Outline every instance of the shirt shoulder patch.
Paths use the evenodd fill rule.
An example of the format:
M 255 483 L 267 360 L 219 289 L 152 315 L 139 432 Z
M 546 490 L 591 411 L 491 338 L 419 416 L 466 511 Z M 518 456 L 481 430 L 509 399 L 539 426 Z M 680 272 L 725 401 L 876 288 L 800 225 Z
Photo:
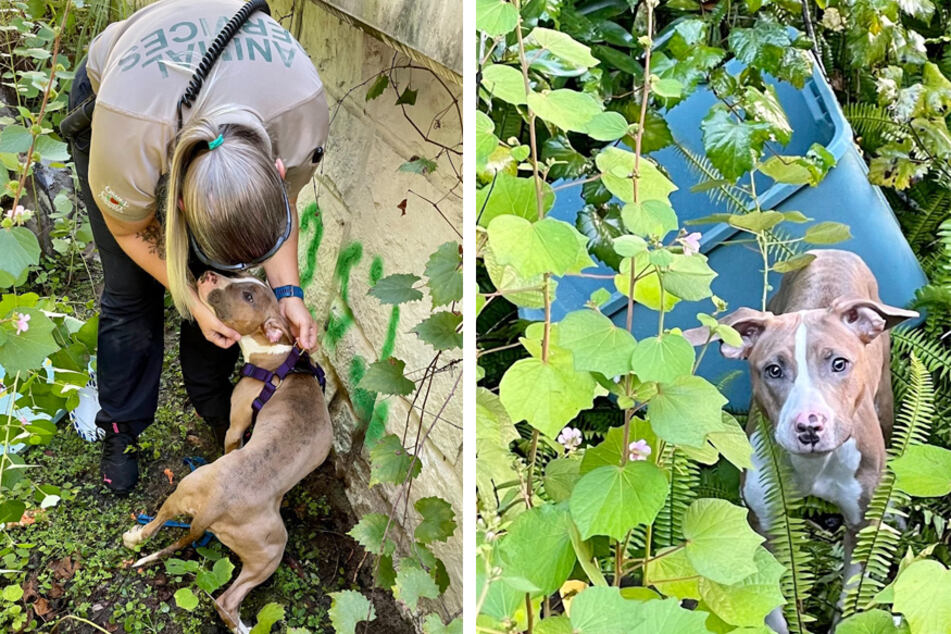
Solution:
M 99 200 L 107 207 L 113 211 L 120 214 L 125 212 L 128 205 L 127 201 L 114 192 L 110 186 L 106 185 L 99 193 Z

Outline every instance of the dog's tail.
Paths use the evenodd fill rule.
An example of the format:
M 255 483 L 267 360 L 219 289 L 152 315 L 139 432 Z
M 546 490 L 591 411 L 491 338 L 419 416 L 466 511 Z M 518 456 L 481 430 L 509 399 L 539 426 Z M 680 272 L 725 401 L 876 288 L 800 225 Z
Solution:
M 187 534 L 169 546 L 136 561 L 131 567 L 136 568 L 152 563 L 169 555 L 183 548 L 202 537 L 206 530 L 207 526 L 199 525 L 193 518 L 193 522 Z

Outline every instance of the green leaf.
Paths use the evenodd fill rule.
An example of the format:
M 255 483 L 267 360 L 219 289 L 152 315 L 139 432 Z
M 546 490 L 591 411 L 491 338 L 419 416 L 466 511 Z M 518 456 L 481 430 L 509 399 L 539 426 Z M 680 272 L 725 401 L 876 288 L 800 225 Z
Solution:
M 228 582 L 235 567 L 226 556 L 216 561 L 211 571 L 203 569 L 198 570 L 196 576 L 196 585 L 210 595 Z
M 509 449 L 509 444 L 520 437 L 509 418 L 498 397 L 487 389 L 479 387 L 476 391 L 476 451 L 479 467 L 476 471 L 477 490 L 483 503 L 488 509 L 498 504 L 494 495 L 495 487 L 504 483 L 517 480 L 518 476 L 513 467 L 515 460 Z
M 720 499 L 701 499 L 693 502 L 685 513 L 683 521 L 683 533 L 686 540 L 685 550 L 690 561 L 699 574 L 708 579 L 723 584 L 736 584 L 759 570 L 754 559 L 757 549 L 764 539 L 750 528 L 747 519 L 748 510 Z
M 661 294 L 660 280 L 656 271 L 645 272 L 650 266 L 648 253 L 642 253 L 634 258 L 624 258 L 621 262 L 619 269 L 620 273 L 614 277 L 615 289 L 625 296 L 629 296 L 630 274 L 633 267 L 636 276 L 640 276 L 634 287 L 634 301 L 653 310 L 659 310 L 661 305 Z M 680 300 L 671 292 L 665 292 L 663 299 L 664 309 L 669 311 Z
M 457 331 L 462 322 L 462 314 L 445 311 L 440 311 L 434 313 L 418 325 L 412 330 L 419 338 L 432 346 L 435 350 L 448 350 L 462 347 L 463 341 L 462 333 Z
M 570 539 L 569 525 L 571 521 L 568 511 L 562 505 L 544 504 L 521 513 L 512 523 L 501 546 L 501 557 L 505 565 L 504 574 L 508 577 L 517 575 L 536 588 L 539 594 L 548 595 L 557 590 L 567 579 L 574 567 L 576 558 Z
M 907 633 L 907 629 L 901 630 L 895 625 L 892 614 L 884 610 L 877 609 L 855 614 L 840 622 L 836 628 L 836 634 L 898 634 Z
M 701 127 L 704 146 L 707 156 L 720 173 L 727 179 L 735 180 L 753 168 L 754 160 L 759 156 L 766 138 L 765 134 L 749 123 L 738 121 L 723 106 L 714 106 L 701 123 Z
M 332 601 L 329 611 L 330 620 L 336 634 L 356 634 L 356 625 L 363 621 L 374 621 L 376 616 L 373 604 L 363 595 L 359 592 L 351 590 L 345 590 L 331 593 Z
M 726 412 L 722 412 L 721 428 L 708 432 L 707 439 L 720 454 L 740 470 L 752 468 L 751 458 L 753 449 L 746 432 L 732 416 Z
M 665 290 L 684 300 L 697 301 L 704 299 L 712 295 L 710 285 L 717 274 L 709 267 L 706 255 L 696 254 L 688 256 L 677 254 L 668 268 L 661 275 Z
M 809 227 L 806 231 L 804 236 L 804 240 L 812 244 L 831 244 L 841 242 L 852 238 L 849 227 L 842 223 L 828 221 L 818 223 Z
M 900 572 L 894 585 L 894 596 L 893 611 L 903 614 L 907 620 L 913 634 L 948 634 L 951 630 L 951 603 L 947 599 L 951 594 L 951 572 L 940 563 L 933 560 L 919 560 L 909 565 Z
M 621 113 L 610 111 L 596 114 L 591 118 L 585 126 L 584 132 L 593 139 L 601 141 L 613 141 L 622 138 L 627 133 L 629 125 L 627 121 Z
M 455 242 L 446 242 L 441 245 L 430 257 L 425 268 L 425 274 L 428 278 L 427 284 L 435 307 L 449 304 L 462 299 L 462 291 L 463 285 L 461 269 L 461 257 L 459 244 Z
M 67 144 L 57 140 L 49 136 L 42 135 L 37 138 L 34 151 L 39 153 L 42 159 L 53 162 L 62 162 L 69 161 L 71 158 Z
M 418 157 L 400 165 L 397 171 L 414 173 L 424 175 L 434 172 L 437 168 L 437 163 L 423 157 Z
M 582 590 L 571 602 L 570 618 L 573 634 L 630 634 L 632 624 L 640 620 L 638 612 L 639 603 L 627 600 L 621 596 L 619 587 L 592 586 Z
M 265 605 L 257 614 L 257 622 L 251 630 L 250 634 L 269 634 L 274 624 L 285 618 L 285 608 L 281 605 L 273 602 Z
M 558 89 L 542 93 L 532 92 L 527 99 L 528 104 L 538 117 L 565 131 L 586 132 L 588 123 L 604 110 L 602 104 L 590 94 L 568 89 Z
M 765 123 L 772 134 L 779 143 L 783 145 L 788 144 L 792 137 L 792 130 L 787 117 L 772 85 L 767 85 L 764 92 L 752 86 L 747 86 L 741 99 L 741 103 L 746 113 L 747 119 Z
M 387 75 L 381 73 L 371 86 L 366 95 L 365 101 L 370 101 L 375 99 L 382 95 L 385 89 L 389 84 L 389 79 Z
M 633 203 L 633 179 L 635 155 L 631 152 L 613 146 L 604 149 L 596 157 L 596 164 L 602 175 L 602 182 L 609 191 L 623 201 L 629 203 Z M 638 166 L 639 172 L 639 181 L 638 185 L 639 201 L 658 200 L 669 204 L 669 195 L 678 189 L 656 166 L 651 159 L 642 156 Z
M 575 371 L 571 352 L 550 348 L 548 364 L 534 357 L 517 361 L 504 373 L 499 386 L 499 398 L 513 421 L 524 420 L 551 439 L 555 439 L 566 423 L 574 418 L 581 410 L 590 408 L 593 403 L 596 383 L 589 373 Z
M 951 451 L 942 447 L 924 444 L 907 447 L 902 455 L 888 463 L 889 468 L 895 473 L 896 479 L 895 486 L 910 495 L 917 497 L 942 497 L 951 493 Z
M 694 361 L 694 348 L 681 334 L 669 333 L 657 337 L 652 337 L 641 340 L 633 351 L 631 362 L 634 371 L 642 381 L 672 382 L 682 375 L 691 375 Z
M 629 332 L 614 325 L 609 318 L 594 310 L 586 309 L 569 313 L 559 324 L 559 346 L 572 351 L 575 370 L 586 370 L 600 373 L 610 377 L 627 373 L 631 368 L 631 355 L 635 350 L 635 341 Z
M 393 274 L 379 280 L 367 293 L 374 296 L 383 303 L 395 305 L 418 300 L 423 297 L 422 292 L 412 287 L 421 280 L 418 276 L 411 274 Z
M 483 69 L 482 80 L 482 86 L 494 96 L 513 105 L 521 105 L 527 103 L 524 79 L 521 73 L 514 67 L 502 64 L 490 64 Z
M 736 53 L 736 57 L 745 63 L 766 71 L 779 78 L 791 81 L 797 88 L 801 88 L 805 80 L 811 73 L 809 58 L 805 53 L 792 47 L 786 27 L 772 18 L 760 14 L 752 28 L 731 28 L 728 39 L 731 49 Z
M 407 105 L 415 105 L 417 97 L 418 91 L 407 87 L 399 96 L 395 104 L 396 105 L 406 104 Z
M 785 273 L 801 269 L 811 263 L 816 257 L 814 254 L 804 253 L 792 257 L 784 261 L 775 262 L 771 267 L 771 270 L 781 273 Z
M 675 212 L 670 205 L 660 200 L 647 200 L 641 203 L 628 203 L 623 206 L 621 214 L 625 227 L 637 236 L 653 237 L 659 240 L 664 238 L 669 232 L 678 229 L 678 220 Z
M 22 587 L 17 584 L 7 585 L 3 590 L 2 595 L 5 600 L 9 602 L 19 602 L 24 593 Z
M 675 99 L 681 97 L 683 89 L 683 85 L 675 79 L 660 79 L 655 76 L 652 79 L 651 91 L 660 97 L 670 99 Z
M 34 233 L 25 227 L 13 227 L 9 229 L 0 229 L 0 272 L 5 273 L 10 276 L 11 282 L 4 284 L 0 281 L 3 286 L 8 286 L 22 274 L 28 267 L 37 265 L 39 261 L 40 249 L 38 241 Z
M 518 19 L 518 12 L 514 6 L 504 0 L 476 0 L 476 28 L 491 37 L 500 36 L 510 32 L 516 27 Z
M 413 460 L 414 456 L 407 451 L 401 444 L 399 437 L 394 434 L 389 434 L 381 439 L 370 449 L 371 471 L 370 486 L 380 483 L 402 484 L 405 480 L 415 478 L 420 474 L 421 465 L 419 460 Z M 412 471 L 409 470 L 412 464 Z
M 499 140 L 497 136 L 493 133 L 494 129 L 494 124 L 490 118 L 483 112 L 477 110 L 476 115 L 475 151 L 476 169 L 480 171 L 484 170 L 489 159 L 493 152 L 498 148 Z
M 498 264 L 512 266 L 520 276 L 529 277 L 545 273 L 563 275 L 568 272 L 576 272 L 593 264 L 584 247 L 587 241 L 574 227 L 560 220 L 545 218 L 533 223 L 517 216 L 503 215 L 494 219 L 488 226 L 489 241 Z
M 536 26 L 526 39 L 536 43 L 541 47 L 551 52 L 554 56 L 575 67 L 586 68 L 597 65 L 599 61 L 591 55 L 589 47 L 575 40 L 566 33 Z
M 494 218 L 506 214 L 511 214 L 533 221 L 539 218 L 535 183 L 533 178 L 519 178 L 501 171 L 496 177 L 494 183 L 476 191 L 476 206 L 479 226 L 487 227 Z M 552 207 L 555 197 L 550 185 L 542 182 L 542 212 L 546 212 Z
M 18 500 L 8 500 L 0 503 L 0 524 L 4 524 L 8 522 L 19 522 L 26 508 L 24 503 Z
M 404 376 L 405 363 L 401 360 L 390 357 L 386 359 L 372 363 L 357 386 L 371 392 L 386 394 L 405 395 L 412 393 L 415 388 L 415 384 Z
M 460 616 L 450 622 L 448 625 L 445 625 L 439 615 L 432 613 L 427 615 L 423 623 L 423 634 L 462 634 L 462 621 Z
M 571 492 L 580 476 L 581 461 L 573 458 L 557 458 L 549 461 L 545 468 L 543 481 L 546 494 L 556 502 L 562 502 L 570 498 Z
M 434 580 L 425 570 L 408 565 L 403 565 L 397 573 L 396 582 L 392 589 L 395 598 L 404 602 L 409 608 L 411 612 L 416 612 L 419 598 L 436 599 L 439 595 L 439 591 Z
M 9 153 L 16 154 L 28 152 L 32 144 L 32 135 L 24 126 L 17 124 L 5 126 L 0 133 L 0 153 Z
M 391 555 L 395 548 L 395 542 L 391 539 L 386 539 L 386 543 L 383 542 L 385 530 L 389 520 L 388 516 L 378 513 L 369 513 L 362 516 L 359 522 L 347 533 L 352 537 L 369 553 L 377 555 Z
M 446 541 L 454 532 L 457 525 L 454 519 L 454 513 L 450 504 L 441 498 L 437 497 L 426 497 L 418 500 L 414 503 L 414 507 L 423 518 L 414 531 L 415 539 L 423 544 L 427 544 L 438 541 Z
M 41 310 L 35 308 L 21 307 L 7 311 L 0 309 L 0 319 L 7 319 L 13 317 L 16 312 L 30 317 L 28 323 L 29 329 L 18 335 L 11 331 L 4 344 L 0 348 L 0 363 L 5 369 L 8 376 L 12 376 L 19 372 L 23 373 L 40 368 L 45 358 L 60 348 L 53 338 L 54 324 Z M 2 302 L 0 306 L 4 306 L 8 302 Z
M 607 535 L 621 541 L 634 526 L 651 523 L 664 504 L 667 496 L 668 484 L 664 472 L 651 462 L 637 461 L 628 463 L 624 466 L 603 466 L 586 473 L 576 484 L 569 502 L 572 517 L 581 533 L 582 539 L 587 539 L 593 535 Z
M 727 401 L 712 384 L 699 376 L 681 376 L 671 382 L 658 385 L 658 392 L 650 401 L 648 408 L 649 420 L 654 431 L 668 442 L 696 447 L 702 447 L 708 432 L 721 428 L 721 408 Z
M 786 570 L 764 547 L 757 547 L 753 560 L 757 571 L 736 583 L 728 585 L 718 583 L 705 578 L 700 580 L 700 592 L 704 602 L 717 616 L 728 623 L 739 626 L 755 626 L 763 623 L 766 616 L 775 608 L 785 603 L 780 584 L 780 579 Z
M 534 629 L 534 634 L 573 634 L 574 631 L 569 617 L 563 615 L 559 616 L 552 616 L 538 621 Z
M 485 244 L 482 253 L 486 271 L 493 285 L 497 291 L 504 294 L 506 300 L 518 306 L 533 308 L 542 308 L 544 304 L 544 297 L 542 292 L 545 280 L 542 274 L 526 278 L 518 273 L 512 265 L 502 265 L 498 263 L 490 244 Z M 558 281 L 549 279 L 549 289 L 550 297 L 554 296 Z
M 700 599 L 700 581 L 698 576 L 682 548 L 674 546 L 657 552 L 652 560 L 647 563 L 647 572 L 652 586 L 665 595 L 675 597 L 679 599 Z
M 178 607 L 187 611 L 192 611 L 198 606 L 198 598 L 189 587 L 183 587 L 175 592 L 174 597 L 175 602 Z
M 647 242 L 642 238 L 636 235 L 621 235 L 612 240 L 614 249 L 621 257 L 634 257 L 647 250 Z M 600 288 L 595 292 L 600 291 L 607 295 L 600 302 L 596 302 L 596 305 L 601 305 L 610 298 L 610 294 L 606 289 Z

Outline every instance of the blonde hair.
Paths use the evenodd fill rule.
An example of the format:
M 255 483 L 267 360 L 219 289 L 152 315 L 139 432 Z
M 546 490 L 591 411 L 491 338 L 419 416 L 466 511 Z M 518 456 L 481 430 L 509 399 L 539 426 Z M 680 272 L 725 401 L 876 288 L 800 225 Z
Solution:
M 187 319 L 191 314 L 193 277 L 189 268 L 189 233 L 208 258 L 228 265 L 254 261 L 269 251 L 284 233 L 286 217 L 282 179 L 276 168 L 272 144 L 263 124 L 257 127 L 221 122 L 237 109 L 232 105 L 189 118 L 176 138 L 171 155 L 165 200 L 165 240 L 169 289 L 178 312 Z M 220 135 L 224 140 L 214 150 L 208 150 L 208 144 Z

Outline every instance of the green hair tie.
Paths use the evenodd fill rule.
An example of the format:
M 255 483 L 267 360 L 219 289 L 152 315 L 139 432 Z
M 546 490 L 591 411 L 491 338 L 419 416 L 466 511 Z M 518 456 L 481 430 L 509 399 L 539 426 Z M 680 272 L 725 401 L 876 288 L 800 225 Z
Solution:
M 220 133 L 216 138 L 208 143 L 208 149 L 213 150 L 220 146 L 223 142 L 223 137 Z

